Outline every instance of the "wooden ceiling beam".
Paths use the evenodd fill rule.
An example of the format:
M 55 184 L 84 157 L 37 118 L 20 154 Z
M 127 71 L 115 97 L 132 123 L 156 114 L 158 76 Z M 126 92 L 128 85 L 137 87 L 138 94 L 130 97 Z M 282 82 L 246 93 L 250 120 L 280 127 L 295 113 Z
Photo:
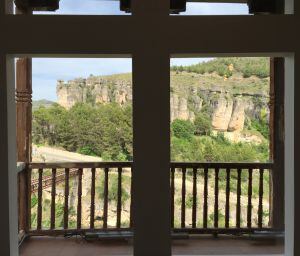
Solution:
M 29 11 L 57 11 L 55 10 L 59 9 L 59 0 L 16 0 L 14 1 L 17 8 L 18 9 L 26 12 Z

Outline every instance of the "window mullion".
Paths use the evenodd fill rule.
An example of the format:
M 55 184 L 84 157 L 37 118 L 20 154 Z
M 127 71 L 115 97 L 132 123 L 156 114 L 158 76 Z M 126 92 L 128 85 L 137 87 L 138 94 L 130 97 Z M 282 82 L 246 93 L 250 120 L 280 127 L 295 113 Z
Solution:
M 134 248 L 134 256 L 161 255 L 167 256 L 171 254 L 170 229 L 170 185 L 169 181 L 170 173 L 169 167 L 170 159 L 170 145 L 169 124 L 170 116 L 169 63 L 169 55 L 164 50 L 147 48 L 147 50 L 138 52 L 133 55 L 133 142 L 134 153 L 133 182 L 133 190 Z

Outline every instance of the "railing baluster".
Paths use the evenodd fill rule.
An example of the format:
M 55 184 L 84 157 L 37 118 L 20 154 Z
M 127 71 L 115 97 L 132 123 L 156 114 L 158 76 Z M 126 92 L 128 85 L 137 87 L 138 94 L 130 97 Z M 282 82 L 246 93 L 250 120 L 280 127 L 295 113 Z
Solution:
M 107 227 L 108 208 L 108 173 L 109 169 L 107 168 L 104 169 L 105 174 L 104 185 L 104 202 L 103 219 L 103 228 L 106 229 Z
M 208 207 L 208 168 L 205 168 L 204 171 L 204 194 L 203 211 L 203 227 L 206 228 L 207 228 L 207 223 Z
M 42 216 L 42 188 L 43 190 L 42 183 L 43 169 L 39 169 L 38 188 L 38 202 L 37 219 L 37 229 L 40 230 L 41 230 Z
M 56 168 L 53 168 L 52 171 L 52 181 L 51 198 L 51 212 L 50 229 L 55 229 L 55 205 L 56 189 Z
M 184 168 L 186 167 L 182 168 L 182 194 L 181 211 L 181 228 L 185 228 L 185 214 L 186 208 L 185 204 L 186 190 L 186 168 Z
M 242 171 L 239 167 L 238 171 L 237 184 L 237 198 L 236 215 L 236 227 L 239 228 L 240 228 L 240 222 L 241 218 L 240 220 L 241 210 L 241 173 Z
M 248 171 L 248 198 L 247 215 L 247 227 L 250 228 L 251 228 L 252 224 L 252 175 L 253 171 L 254 170 L 250 169 Z
M 253 171 L 259 170 L 259 193 L 257 216 L 258 230 L 264 227 L 263 221 L 264 172 L 271 169 L 273 165 L 266 163 L 261 164 L 255 163 L 246 164 L 228 163 L 193 163 L 189 164 L 179 163 L 172 163 L 170 168 L 171 176 L 170 184 L 171 194 L 171 228 L 174 228 L 176 216 L 175 213 L 176 187 L 175 178 L 177 169 L 182 171 L 181 198 L 181 221 L 180 226 L 184 231 L 187 227 L 186 222 L 187 214 L 191 213 L 191 228 L 193 233 L 226 233 L 231 234 L 239 232 L 247 232 L 255 226 L 252 219 L 256 213 L 253 213 Z M 122 163 L 95 163 L 88 165 L 82 163 L 40 164 L 29 164 L 26 173 L 26 184 L 28 207 L 25 215 L 29 234 L 45 235 L 43 234 L 62 233 L 69 228 L 69 217 L 70 181 L 71 177 L 78 176 L 78 183 L 77 222 L 77 226 L 74 230 L 83 231 L 82 224 L 82 210 L 83 168 L 87 168 L 91 169 L 91 187 L 90 224 L 86 230 L 91 230 L 95 229 L 95 224 L 96 168 L 100 168 L 104 171 L 103 186 L 104 191 L 103 206 L 103 229 L 108 229 L 109 189 L 109 171 L 118 171 L 117 193 L 116 218 L 116 229 L 128 228 L 121 225 L 122 217 L 122 203 L 123 173 L 127 167 L 132 171 L 131 165 L 126 165 Z M 57 230 L 56 193 L 58 189 L 56 185 L 64 182 L 64 201 L 63 230 Z M 42 226 L 43 214 L 43 190 L 47 187 L 51 187 L 50 230 L 44 230 Z M 230 223 L 231 213 L 232 209 L 230 203 L 232 199 L 230 193 L 232 189 L 231 187 L 232 171 L 237 171 L 236 227 L 231 229 Z M 220 178 L 223 171 L 226 173 L 225 223 L 225 228 L 220 227 L 219 212 L 221 206 L 219 201 L 220 197 Z M 214 220 L 212 229 L 208 222 L 210 214 L 209 195 L 209 189 L 210 179 L 209 171 L 215 172 L 214 183 L 214 197 L 213 214 Z M 242 207 L 242 190 L 244 173 L 248 172 L 247 201 L 247 223 L 245 227 L 242 218 L 244 211 Z M 36 230 L 31 230 L 30 226 L 31 212 L 31 194 L 37 191 L 37 211 Z M 204 173 L 204 185 L 203 198 L 198 199 L 198 187 L 199 177 L 202 177 L 202 169 Z M 203 206 L 203 228 L 197 226 L 197 218 L 199 203 Z M 187 193 L 192 193 L 192 209 L 187 211 L 186 208 Z M 31 171 L 33 166 L 38 172 L 38 178 L 31 181 Z M 129 228 L 133 227 L 132 208 L 132 201 L 130 201 L 130 223 Z M 45 176 L 44 168 L 52 168 L 52 172 L 49 176 Z M 187 184 L 187 179 L 191 178 L 192 185 Z M 191 169 L 191 177 L 186 175 Z M 132 187 L 130 183 L 130 192 L 132 195 Z M 201 176 L 197 175 L 201 168 Z
M 174 203 L 175 187 L 174 181 L 175 179 L 175 168 L 172 167 L 171 170 L 171 228 L 174 228 L 174 222 L 175 212 Z
M 192 217 L 192 228 L 196 228 L 197 225 L 196 220 L 197 222 L 197 168 L 193 168 L 193 200 Z
M 64 202 L 64 229 L 68 229 L 68 218 L 69 206 L 68 202 L 69 198 L 69 168 L 66 168 L 65 171 L 65 185 Z
M 91 171 L 92 175 L 91 180 L 91 197 L 90 214 L 90 228 L 93 229 L 94 229 L 95 212 L 95 170 L 96 172 L 95 168 L 92 168 Z
M 82 176 L 83 170 L 81 167 L 78 171 L 78 194 L 77 211 L 77 229 L 81 229 L 81 225 L 82 209 Z
M 216 168 L 215 171 L 215 188 L 214 193 L 215 197 L 214 208 L 214 228 L 218 228 L 218 224 L 219 220 L 218 216 L 219 212 L 219 168 Z
M 133 195 L 132 197 L 133 193 L 133 189 L 132 182 L 133 178 L 132 180 L 133 170 L 131 166 L 131 173 L 130 188 L 130 222 L 129 227 L 132 228 L 133 228 L 133 222 L 134 224 L 133 217 L 133 200 L 132 202 Z
M 117 207 L 117 222 L 116 224 L 117 228 L 120 228 L 121 224 L 121 215 L 122 207 L 121 209 L 122 203 L 122 167 L 119 167 L 118 170 L 118 190 Z
M 260 173 L 259 178 L 259 198 L 258 215 L 258 227 L 261 228 L 262 228 L 263 218 L 263 196 L 264 192 L 263 181 L 264 169 L 260 169 L 259 172 Z
M 228 228 L 229 228 L 230 211 L 230 168 L 227 168 L 226 171 L 226 197 L 225 214 L 225 227 Z
M 26 230 L 24 231 L 27 231 L 31 229 L 31 183 L 32 169 L 29 168 L 27 172 L 27 181 L 26 183 L 28 196 L 27 199 L 27 209 L 26 216 L 27 214 L 26 226 Z

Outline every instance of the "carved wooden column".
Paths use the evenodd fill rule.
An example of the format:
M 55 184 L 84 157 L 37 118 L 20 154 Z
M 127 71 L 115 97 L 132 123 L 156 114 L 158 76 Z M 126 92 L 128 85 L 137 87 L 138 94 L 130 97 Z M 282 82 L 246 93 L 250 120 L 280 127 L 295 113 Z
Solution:
M 274 168 L 271 173 L 270 178 L 270 226 L 279 230 L 284 231 L 284 178 L 285 174 L 284 165 L 284 58 L 271 58 L 270 69 L 270 157 L 274 162 Z
M 16 123 L 17 127 L 16 131 L 17 145 L 17 161 L 28 163 L 31 161 L 31 152 L 32 147 L 31 143 L 32 121 L 32 62 L 31 58 L 19 58 L 16 63 Z M 21 171 L 18 176 L 18 203 L 19 207 L 18 211 L 19 231 L 21 237 L 28 231 L 30 225 L 29 221 L 30 211 L 30 202 L 31 198 L 28 197 L 29 183 L 27 171 Z M 25 15 L 32 15 L 32 9 L 28 7 L 26 8 L 20 8 L 16 7 L 16 14 Z
M 17 158 L 19 162 L 25 162 L 27 163 L 31 161 L 31 142 L 32 110 L 32 62 L 30 58 L 21 58 L 17 60 L 16 67 L 16 96 L 17 134 Z
M 31 141 L 32 119 L 32 62 L 30 58 L 19 58 L 16 63 L 16 113 L 17 135 L 16 133 L 17 141 L 17 161 L 22 162 L 29 163 L 31 160 Z M 30 199 L 27 197 L 28 193 L 28 184 L 27 173 L 28 172 L 24 171 L 19 174 L 19 230 L 27 231 L 29 226 L 28 219 L 28 203 Z

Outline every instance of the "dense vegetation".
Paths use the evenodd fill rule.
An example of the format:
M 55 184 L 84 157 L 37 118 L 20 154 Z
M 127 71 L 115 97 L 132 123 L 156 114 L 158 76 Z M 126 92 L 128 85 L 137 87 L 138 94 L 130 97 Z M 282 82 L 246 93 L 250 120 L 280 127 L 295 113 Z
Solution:
M 100 156 L 104 160 L 123 161 L 128 160 L 132 160 L 132 111 L 131 106 L 121 107 L 115 104 L 98 105 L 94 106 L 87 104 L 77 104 L 69 110 L 55 104 L 47 108 L 41 107 L 37 110 L 33 112 L 33 143 L 61 147 L 69 151 L 77 152 L 88 155 Z M 194 122 L 179 120 L 174 120 L 171 126 L 171 160 L 176 161 L 234 161 L 238 162 L 249 161 L 264 161 L 268 160 L 268 143 L 263 143 L 258 145 L 250 143 L 232 143 L 227 140 L 221 132 L 216 135 L 211 135 L 210 117 L 204 113 L 200 113 L 196 117 Z M 267 137 L 268 135 L 268 129 L 267 124 L 258 120 L 250 124 L 248 129 L 261 133 Z
M 60 147 L 73 152 L 77 152 L 88 155 L 100 156 L 105 160 L 132 160 L 132 125 L 131 120 L 132 118 L 131 107 L 120 107 L 116 104 L 112 104 L 92 106 L 88 104 L 77 104 L 69 110 L 67 110 L 55 103 L 52 107 L 47 108 L 41 107 L 37 110 L 33 112 L 33 142 L 36 144 L 43 144 Z
M 218 58 L 205 62 L 199 63 L 194 65 L 186 66 L 174 66 L 170 69 L 173 71 L 177 71 L 181 72 L 183 71 L 196 73 L 200 74 L 217 72 L 216 73 L 221 76 L 225 76 L 229 77 L 233 75 L 234 72 L 238 72 L 242 74 L 245 79 L 251 76 L 256 76 L 260 78 L 265 78 L 269 76 L 270 68 L 268 58 L 248 58 L 242 57 L 244 58 Z
M 263 162 L 268 160 L 268 144 L 266 143 L 259 144 L 245 143 L 233 143 L 227 140 L 222 133 L 217 133 L 217 136 L 210 135 L 209 130 L 203 123 L 198 123 L 198 119 L 196 118 L 194 123 L 182 120 L 174 120 L 171 126 L 172 131 L 171 142 L 171 157 L 173 161 L 206 161 L 229 162 L 244 162 L 259 161 Z M 201 136 L 195 135 L 196 134 L 206 134 Z

